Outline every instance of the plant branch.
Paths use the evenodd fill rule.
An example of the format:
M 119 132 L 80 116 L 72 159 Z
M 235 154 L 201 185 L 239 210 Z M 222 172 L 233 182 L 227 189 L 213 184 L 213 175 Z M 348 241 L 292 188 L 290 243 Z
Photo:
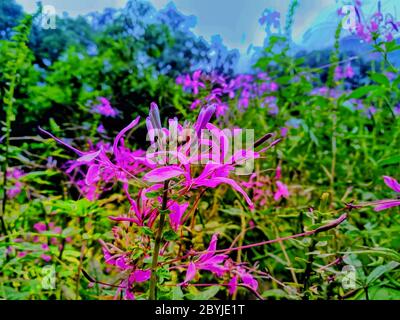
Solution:
M 168 194 L 168 190 L 169 180 L 164 182 L 163 194 L 162 207 L 160 214 L 160 219 L 159 226 L 155 240 L 155 242 L 152 260 L 151 270 L 149 300 L 156 300 L 157 275 L 156 273 L 157 271 L 158 259 L 160 248 L 162 233 L 165 223 L 165 219 L 166 213 L 164 212 L 167 208 Z

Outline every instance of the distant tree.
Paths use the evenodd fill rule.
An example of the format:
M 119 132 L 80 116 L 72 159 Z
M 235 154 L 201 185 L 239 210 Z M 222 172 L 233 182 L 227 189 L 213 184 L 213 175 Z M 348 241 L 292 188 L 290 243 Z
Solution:
M 15 0 L 0 0 L 0 39 L 9 39 L 11 31 L 11 29 L 17 25 L 23 16 L 23 12 L 22 7 L 15 2 Z
M 44 67 L 57 61 L 64 52 L 71 46 L 81 47 L 85 50 L 89 50 L 94 44 L 94 33 L 88 21 L 84 17 L 80 16 L 76 18 L 72 18 L 65 14 L 61 17 L 56 17 L 56 29 L 42 29 L 40 21 L 36 21 L 32 29 L 30 40 L 30 46 L 33 51 L 36 58 L 36 62 L 40 65 Z

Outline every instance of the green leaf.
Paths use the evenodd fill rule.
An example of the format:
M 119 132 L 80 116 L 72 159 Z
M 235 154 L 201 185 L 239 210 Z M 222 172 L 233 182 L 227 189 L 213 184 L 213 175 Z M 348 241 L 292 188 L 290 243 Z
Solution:
M 375 73 L 370 76 L 371 80 L 372 80 L 377 83 L 381 84 L 388 87 L 390 86 L 390 83 L 387 77 L 384 75 L 380 73 Z
M 348 97 L 348 99 L 358 99 L 378 89 L 380 89 L 380 86 L 374 85 L 368 85 L 366 86 L 365 86 L 358 88 L 351 93 Z
M 171 291 L 171 296 L 172 300 L 183 300 L 184 296 L 183 292 L 182 291 L 180 286 L 175 286 Z
M 392 261 L 388 263 L 388 264 L 376 267 L 368 276 L 366 282 L 367 285 L 371 284 L 378 279 L 384 274 L 398 267 L 400 264 L 399 262 Z
M 211 287 L 203 291 L 196 293 L 198 294 L 191 293 L 187 295 L 187 298 L 191 300 L 209 300 L 215 296 L 219 291 L 220 290 L 220 286 L 211 286 Z
M 400 162 L 400 155 L 396 155 L 389 158 L 379 160 L 378 163 L 381 166 L 395 164 L 399 164 Z
M 165 240 L 170 241 L 174 241 L 178 239 L 180 237 L 172 230 L 168 230 L 164 232 L 163 237 Z
M 396 251 L 392 249 L 386 248 L 371 248 L 373 249 L 359 250 L 343 252 L 341 253 L 348 254 L 352 254 L 350 253 L 357 254 L 365 254 L 375 256 L 381 256 L 388 259 L 396 261 L 400 263 L 400 254 Z
M 386 287 L 380 287 L 376 286 L 369 289 L 368 290 L 369 299 L 372 300 L 400 300 L 400 291 L 397 289 L 390 288 Z M 365 293 L 358 298 L 364 300 L 365 300 Z
M 143 227 L 142 226 L 140 230 L 141 230 L 144 234 L 152 237 L 154 235 L 153 231 L 148 227 L 144 226 Z

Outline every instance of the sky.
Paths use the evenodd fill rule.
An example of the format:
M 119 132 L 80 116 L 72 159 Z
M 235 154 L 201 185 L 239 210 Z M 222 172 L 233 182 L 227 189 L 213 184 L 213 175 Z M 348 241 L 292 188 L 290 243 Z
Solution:
M 197 18 L 197 26 L 193 31 L 209 40 L 211 36 L 217 34 L 221 35 L 228 47 L 246 51 L 250 44 L 258 45 L 262 45 L 265 35 L 263 28 L 259 25 L 258 20 L 265 8 L 273 8 L 283 13 L 283 20 L 289 4 L 290 0 L 173 0 L 174 3 L 181 12 L 187 15 L 195 15 Z M 83 14 L 93 11 L 98 11 L 108 7 L 113 7 L 117 8 L 122 7 L 126 4 L 127 0 L 44 0 L 42 5 L 53 5 L 59 14 L 66 10 L 71 16 Z M 303 0 L 297 13 L 302 19 L 296 19 L 293 31 L 294 38 L 300 38 L 302 34 L 317 16 L 322 11 L 331 5 L 335 4 L 335 0 Z M 36 0 L 17 0 L 24 8 L 27 12 L 33 12 L 36 7 Z M 158 9 L 165 7 L 172 0 L 148 0 Z
M 266 33 L 257 21 L 266 7 L 280 11 L 283 24 L 290 0 L 174 0 L 176 7 L 186 15 L 195 15 L 197 19 L 197 25 L 193 31 L 208 40 L 215 34 L 221 35 L 226 45 L 232 49 L 238 49 L 242 53 L 246 52 L 250 45 L 262 46 Z M 303 34 L 313 25 L 330 16 L 341 6 L 350 0 L 299 0 L 300 4 L 296 12 L 292 35 L 295 42 L 301 43 Z M 92 11 L 100 11 L 107 7 L 119 8 L 125 6 L 127 0 L 42 0 L 43 5 L 53 5 L 58 13 L 67 12 L 71 16 L 88 13 Z M 16 0 L 29 12 L 33 12 L 36 7 L 36 0 Z M 172 0 L 148 0 L 158 9 L 162 8 Z M 400 6 L 400 0 L 381 0 L 384 7 L 391 7 Z M 376 6 L 377 0 L 363 0 L 367 5 Z

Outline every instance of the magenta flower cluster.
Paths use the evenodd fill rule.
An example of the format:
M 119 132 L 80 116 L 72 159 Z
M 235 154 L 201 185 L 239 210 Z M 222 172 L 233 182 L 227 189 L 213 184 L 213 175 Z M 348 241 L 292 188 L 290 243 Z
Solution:
M 202 195 L 206 190 L 215 188 L 222 184 L 228 185 L 244 198 L 250 210 L 254 209 L 254 204 L 239 182 L 232 176 L 237 166 L 250 159 L 259 158 L 259 152 L 255 152 L 252 148 L 238 150 L 229 157 L 228 137 L 224 131 L 209 122 L 217 110 L 214 104 L 201 110 L 195 123 L 180 124 L 176 118 L 168 120 L 169 128 L 163 127 L 157 105 L 152 103 L 146 122 L 151 145 L 147 153 L 141 150 L 131 150 L 125 146 L 124 135 L 139 123 L 139 116 L 117 135 L 112 146 L 104 143 L 99 143 L 86 152 L 74 148 L 46 131 L 41 130 L 64 146 L 78 154 L 79 158 L 68 163 L 67 173 L 75 177 L 80 176 L 74 182 L 89 199 L 95 199 L 100 196 L 100 192 L 112 187 L 117 182 L 122 184 L 123 190 L 130 205 L 129 213 L 118 216 L 109 217 L 119 225 L 113 227 L 114 243 L 102 242 L 104 257 L 107 263 L 115 267 L 126 275 L 120 282 L 118 292 L 123 292 L 126 299 L 134 298 L 135 287 L 147 283 L 154 271 L 144 261 L 150 259 L 155 255 L 169 257 L 170 240 L 162 239 L 159 251 L 154 252 L 152 235 L 161 227 L 163 215 L 167 215 L 170 230 L 177 235 L 187 228 L 197 205 L 196 195 Z M 169 269 L 182 271 L 186 273 L 182 286 L 188 285 L 196 276 L 199 271 L 207 271 L 222 279 L 229 281 L 229 292 L 234 292 L 240 283 L 252 290 L 257 290 L 257 282 L 251 273 L 248 265 L 236 263 L 228 257 L 229 248 L 224 254 L 216 254 L 217 234 L 214 234 L 207 250 L 201 252 L 190 250 L 188 255 L 172 260 L 169 264 Z M 276 186 L 275 200 L 288 196 L 287 187 L 278 180 Z M 213 154 L 218 154 L 220 159 L 230 158 L 229 161 L 209 161 L 199 166 L 198 160 L 208 158 L 210 147 Z M 132 196 L 130 186 L 131 182 L 137 182 L 140 186 L 136 196 Z M 166 142 L 174 139 L 178 148 L 172 150 L 165 148 Z M 199 152 L 193 155 L 189 152 L 193 147 L 194 139 L 199 143 Z M 203 135 L 204 129 L 218 137 L 217 141 Z M 132 258 L 132 248 L 136 248 L 137 258 Z M 189 129 L 195 133 L 194 138 L 187 135 Z M 274 140 L 271 146 L 279 142 Z M 142 230 L 152 230 L 147 233 Z
M 200 70 L 196 70 L 192 76 L 186 75 L 179 76 L 176 81 L 178 85 L 182 85 L 183 89 L 190 92 L 196 97 L 203 93 L 200 88 L 206 89 L 201 97 L 197 97 L 191 104 L 191 109 L 195 109 L 205 105 L 213 104 L 216 108 L 216 117 L 222 117 L 228 114 L 229 108 L 229 103 L 233 102 L 240 112 L 247 109 L 252 101 L 260 101 L 260 107 L 268 109 L 270 114 L 274 115 L 278 113 L 277 99 L 274 93 L 279 90 L 279 85 L 270 78 L 266 73 L 262 72 L 255 75 L 247 74 L 240 74 L 234 77 L 230 78 L 220 75 L 214 73 L 209 75 L 203 74 Z

